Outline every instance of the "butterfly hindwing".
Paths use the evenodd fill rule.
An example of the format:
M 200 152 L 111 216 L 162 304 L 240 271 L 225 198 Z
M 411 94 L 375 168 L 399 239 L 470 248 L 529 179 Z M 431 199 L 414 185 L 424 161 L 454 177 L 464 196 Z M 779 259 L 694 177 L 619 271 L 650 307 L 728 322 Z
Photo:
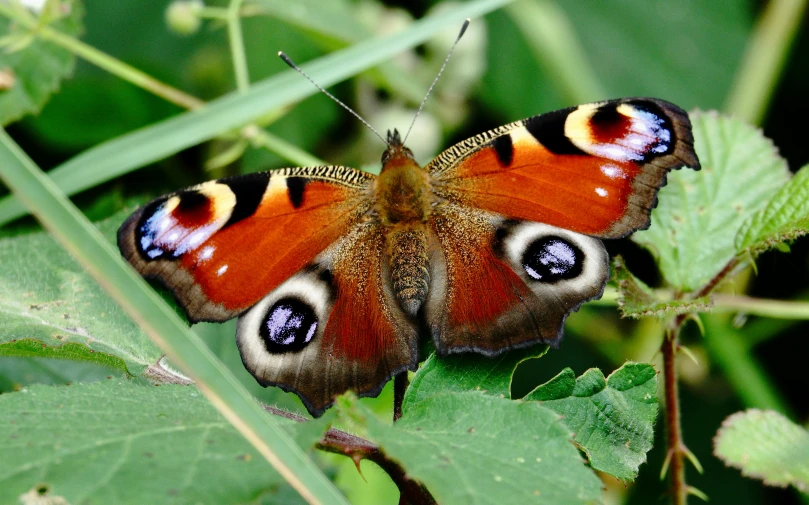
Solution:
M 425 307 L 425 317 L 440 354 L 473 351 L 489 355 L 497 355 L 508 349 L 523 347 L 540 342 L 556 345 L 561 338 L 563 323 L 568 314 L 586 301 L 601 296 L 609 273 L 607 252 L 600 240 L 545 224 L 507 220 L 497 215 L 456 205 L 445 205 L 433 216 L 432 229 L 443 253 L 439 261 L 433 262 L 431 291 Z
M 244 364 L 260 383 L 266 386 L 275 385 L 298 394 L 313 415 L 319 415 L 334 402 L 336 396 L 351 389 L 361 396 L 376 396 L 391 376 L 408 369 L 415 369 L 418 357 L 418 336 L 415 326 L 394 300 L 384 263 L 384 236 L 382 228 L 375 224 L 359 225 L 349 234 L 316 258 L 315 262 L 294 275 L 265 297 L 239 319 L 237 340 Z
M 628 98 L 583 105 L 536 116 L 495 129 L 462 142 L 445 151 L 426 167 L 436 181 L 436 194 L 451 201 L 497 213 L 515 219 L 535 221 L 602 238 L 618 238 L 649 226 L 649 213 L 656 204 L 657 192 L 671 169 L 686 166 L 698 169 L 699 163 L 694 152 L 691 126 L 687 114 L 678 107 L 662 100 L 647 98 Z
M 330 166 L 285 169 L 211 181 L 159 198 L 136 211 L 119 229 L 118 242 L 123 255 L 145 277 L 158 279 L 172 291 L 192 321 L 223 321 L 239 315 L 304 266 L 346 232 L 367 210 L 366 192 L 373 180 L 372 176 L 351 168 Z

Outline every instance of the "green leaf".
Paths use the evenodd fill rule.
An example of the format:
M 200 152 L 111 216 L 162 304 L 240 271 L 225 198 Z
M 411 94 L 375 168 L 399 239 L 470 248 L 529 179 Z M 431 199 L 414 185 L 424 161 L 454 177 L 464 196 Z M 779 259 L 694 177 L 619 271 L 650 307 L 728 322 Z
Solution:
M 0 125 L 6 125 L 28 114 L 39 112 L 50 96 L 58 90 L 61 81 L 72 74 L 76 58 L 72 53 L 51 43 L 34 38 L 29 29 L 13 22 L 7 17 L 0 15 L 0 33 L 5 35 L 3 39 L 8 45 L 0 48 L 0 75 L 8 84 L 0 88 Z M 76 36 L 83 31 L 82 17 L 83 8 L 79 0 L 58 0 L 43 7 L 41 13 L 25 12 L 29 16 L 36 15 L 46 19 L 57 16 L 59 17 L 48 25 L 66 34 Z M 5 9 L 26 9 L 13 0 Z M 22 47 L 14 50 L 18 44 Z
M 526 401 L 538 401 L 542 406 L 553 410 L 563 416 L 563 421 L 574 433 L 574 441 L 587 455 L 592 467 L 625 481 L 634 479 L 637 475 L 639 466 L 646 460 L 646 454 L 653 446 L 653 430 L 658 410 L 657 395 L 657 375 L 655 369 L 649 364 L 629 362 L 611 374 L 606 380 L 599 369 L 590 369 L 576 379 L 573 371 L 568 368 L 545 384 L 541 385 L 525 397 Z
M 790 484 L 805 493 L 809 493 L 809 432 L 777 412 L 753 409 L 731 415 L 723 423 L 714 440 L 714 454 L 730 466 L 740 469 L 745 476 L 760 479 L 766 484 L 774 486 L 785 487 Z
M 93 363 L 68 361 L 61 359 L 21 357 L 3 357 L 0 361 L 0 393 L 15 391 L 32 384 L 56 385 L 63 385 L 81 382 L 93 382 L 114 377 L 124 378 L 124 372 L 109 367 Z
M 660 191 L 658 207 L 652 212 L 651 228 L 633 234 L 633 240 L 650 250 L 656 257 L 663 276 L 672 287 L 681 292 L 697 291 L 719 272 L 737 253 L 735 238 L 739 229 L 748 218 L 762 209 L 790 177 L 786 162 L 779 156 L 771 141 L 763 136 L 760 131 L 735 119 L 712 112 L 696 112 L 691 114 L 694 132 L 696 150 L 703 167 L 702 171 L 680 170 L 669 173 L 667 186 Z
M 499 395 L 505 398 L 511 398 L 510 388 L 513 374 L 517 366 L 524 361 L 541 357 L 548 351 L 548 346 L 539 345 L 526 350 L 511 351 L 494 358 L 490 358 L 474 353 L 467 353 L 439 358 L 434 352 L 422 363 L 407 389 L 403 404 L 403 410 L 405 411 L 426 398 L 439 393 L 452 391 L 463 392 L 476 390 L 493 395 Z
M 621 257 L 617 256 L 613 259 L 611 278 L 618 288 L 619 294 L 617 301 L 622 317 L 638 318 L 643 317 L 658 317 L 708 311 L 713 304 L 711 298 L 706 296 L 691 300 L 661 300 L 655 295 L 654 291 L 643 282 L 632 274 L 626 267 Z
M 140 375 L 150 366 L 156 366 L 163 353 L 72 257 L 46 233 L 33 233 L 0 240 L 0 262 L 7 267 L 0 270 L 0 356 L 20 356 L 57 358 L 93 362 L 121 370 L 133 375 Z M 109 236 L 123 219 L 116 217 L 102 223 L 102 230 Z
M 203 109 L 187 112 L 96 146 L 53 169 L 49 174 L 58 187 L 68 194 L 73 194 L 167 157 L 182 150 L 246 125 L 273 111 L 289 105 L 317 92 L 315 88 L 292 69 L 251 85 L 250 90 L 244 93 L 232 93 L 207 103 Z M 388 59 L 400 52 L 421 43 L 451 23 L 460 23 L 463 18 L 480 16 L 513 0 L 475 0 L 415 22 L 405 31 L 388 36 L 372 38 L 302 66 L 321 86 L 328 87 Z M 16 198 L 8 196 L 0 199 L 0 225 L 26 214 L 26 210 Z
M 599 370 L 591 369 L 577 380 L 572 370 L 567 369 L 523 398 L 526 402 L 538 402 L 562 415 L 562 420 L 575 434 L 574 440 L 588 456 L 593 467 L 624 480 L 630 480 L 636 477 L 639 465 L 645 461 L 646 453 L 651 449 L 654 424 L 657 416 L 656 373 L 651 364 L 627 363 L 606 380 Z M 547 347 L 540 346 L 532 349 L 511 351 L 497 358 L 489 358 L 471 353 L 447 357 L 430 356 L 417 371 L 406 393 L 403 408 L 404 414 L 420 409 L 423 402 L 439 394 L 477 391 L 491 396 L 509 399 L 513 372 L 522 361 L 541 357 L 547 351 Z
M 341 415 L 347 417 L 388 455 L 402 464 L 409 477 L 423 483 L 441 505 L 477 505 L 511 503 L 549 505 L 600 504 L 602 482 L 583 464 L 578 452 L 570 442 L 571 433 L 556 414 L 533 402 L 519 402 L 475 392 L 436 394 L 417 403 L 393 426 L 384 424 L 352 397 L 339 399 Z
M 738 232 L 736 238 L 736 246 L 739 251 L 753 256 L 809 233 L 809 164 L 797 172 L 794 177 L 781 188 L 764 208 L 749 218 Z
M 17 393 L 0 395 L 0 425 L 5 426 L 0 445 L 0 503 L 18 503 L 18 497 L 36 486 L 47 486 L 51 495 L 60 496 L 73 505 L 96 503 L 115 504 L 149 503 L 154 504 L 226 504 L 247 502 L 264 493 L 275 493 L 285 482 L 252 446 L 216 411 L 196 388 L 189 386 L 144 387 L 120 379 L 66 386 L 35 386 Z M 133 485 L 133 476 L 137 476 L 137 485 Z

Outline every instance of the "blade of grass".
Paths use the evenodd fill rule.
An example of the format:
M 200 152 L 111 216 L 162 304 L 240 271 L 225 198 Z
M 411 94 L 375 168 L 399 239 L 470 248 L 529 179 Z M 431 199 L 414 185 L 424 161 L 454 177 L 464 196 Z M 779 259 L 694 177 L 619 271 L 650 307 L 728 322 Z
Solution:
M 87 189 L 254 121 L 270 111 L 286 106 L 313 94 L 317 91 L 293 70 L 289 70 L 255 84 L 245 93 L 234 92 L 213 101 L 199 109 L 190 111 L 103 143 L 75 157 L 48 173 L 58 187 L 68 195 Z M 385 60 L 406 49 L 417 45 L 447 26 L 459 25 L 464 18 L 480 16 L 507 4 L 513 0 L 477 0 L 415 22 L 405 31 L 389 36 L 370 39 L 338 52 L 320 58 L 302 67 L 322 86 L 328 87 Z M 27 213 L 25 207 L 13 196 L 0 199 L 0 226 Z
M 799 28 L 807 4 L 807 0 L 770 0 L 767 4 L 748 43 L 746 51 L 737 73 L 725 106 L 725 111 L 752 124 L 760 124 L 765 114 L 786 60 Z
M 505 9 L 519 29 L 533 51 L 535 57 L 541 67 L 546 69 L 553 81 L 559 83 L 559 90 L 573 103 L 584 103 L 605 98 L 605 93 L 568 18 L 565 12 L 552 0 L 514 2 Z
M 310 504 L 349 504 L 313 462 L 269 416 L 238 381 L 188 327 L 123 260 L 119 254 L 55 185 L 14 142 L 4 130 L 0 128 L 0 178 L 36 216 L 44 226 L 172 359 L 184 372 L 196 379 L 199 388 L 213 404 L 299 493 Z

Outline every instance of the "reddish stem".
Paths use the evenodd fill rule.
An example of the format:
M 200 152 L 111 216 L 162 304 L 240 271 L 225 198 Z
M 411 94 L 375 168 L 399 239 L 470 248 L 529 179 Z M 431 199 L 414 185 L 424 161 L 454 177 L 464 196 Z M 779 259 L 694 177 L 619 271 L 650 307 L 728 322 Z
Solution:
M 663 354 L 665 406 L 668 450 L 666 459 L 669 465 L 668 470 L 670 478 L 670 491 L 673 505 L 687 505 L 688 487 L 685 476 L 685 457 L 687 453 L 687 448 L 683 440 L 680 412 L 677 371 L 676 366 L 676 356 L 679 349 L 679 337 L 680 331 L 688 316 L 684 314 L 676 317 L 666 331 L 660 352 Z M 707 283 L 691 297 L 694 299 L 709 295 L 718 285 L 730 275 L 739 263 L 738 259 L 734 257 Z
M 336 429 L 330 428 L 316 445 L 317 449 L 346 456 L 352 459 L 359 470 L 359 464 L 362 459 L 366 459 L 375 463 L 387 473 L 400 491 L 400 504 L 419 505 L 436 505 L 436 501 L 425 487 L 420 483 L 408 477 L 404 468 L 396 461 L 390 458 L 374 443 L 364 439 Z M 307 422 L 306 418 L 277 408 L 265 405 L 264 409 L 273 414 L 300 422 Z
M 680 421 L 680 412 L 676 363 L 676 356 L 678 348 L 678 335 L 685 318 L 684 316 L 678 316 L 674 321 L 671 328 L 667 329 L 661 348 L 664 366 L 665 411 L 666 419 L 668 449 L 667 460 L 669 464 L 668 470 L 670 477 L 670 491 L 673 505 L 685 505 L 687 501 L 687 486 L 685 478 L 684 456 L 685 452 Z

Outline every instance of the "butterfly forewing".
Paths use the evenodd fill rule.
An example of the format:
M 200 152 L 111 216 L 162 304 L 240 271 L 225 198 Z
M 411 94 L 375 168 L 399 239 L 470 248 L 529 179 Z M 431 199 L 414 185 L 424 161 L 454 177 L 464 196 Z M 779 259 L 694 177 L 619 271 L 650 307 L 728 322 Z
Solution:
M 474 137 L 448 149 L 426 167 L 436 180 L 436 193 L 451 201 L 497 213 L 515 219 L 535 221 L 602 238 L 618 238 L 649 226 L 649 213 L 656 203 L 657 190 L 664 184 L 668 171 L 685 166 L 698 169 L 699 163 L 694 152 L 690 121 L 686 113 L 676 106 L 661 100 L 646 98 L 628 98 L 578 106 L 522 120 Z
M 363 198 L 374 177 L 349 167 L 318 167 L 283 169 L 208 182 L 159 198 L 143 207 L 129 217 L 119 230 L 118 241 L 122 253 L 143 276 L 157 279 L 174 293 L 192 321 L 221 321 L 233 318 L 253 305 L 341 236 L 367 211 L 368 202 Z

